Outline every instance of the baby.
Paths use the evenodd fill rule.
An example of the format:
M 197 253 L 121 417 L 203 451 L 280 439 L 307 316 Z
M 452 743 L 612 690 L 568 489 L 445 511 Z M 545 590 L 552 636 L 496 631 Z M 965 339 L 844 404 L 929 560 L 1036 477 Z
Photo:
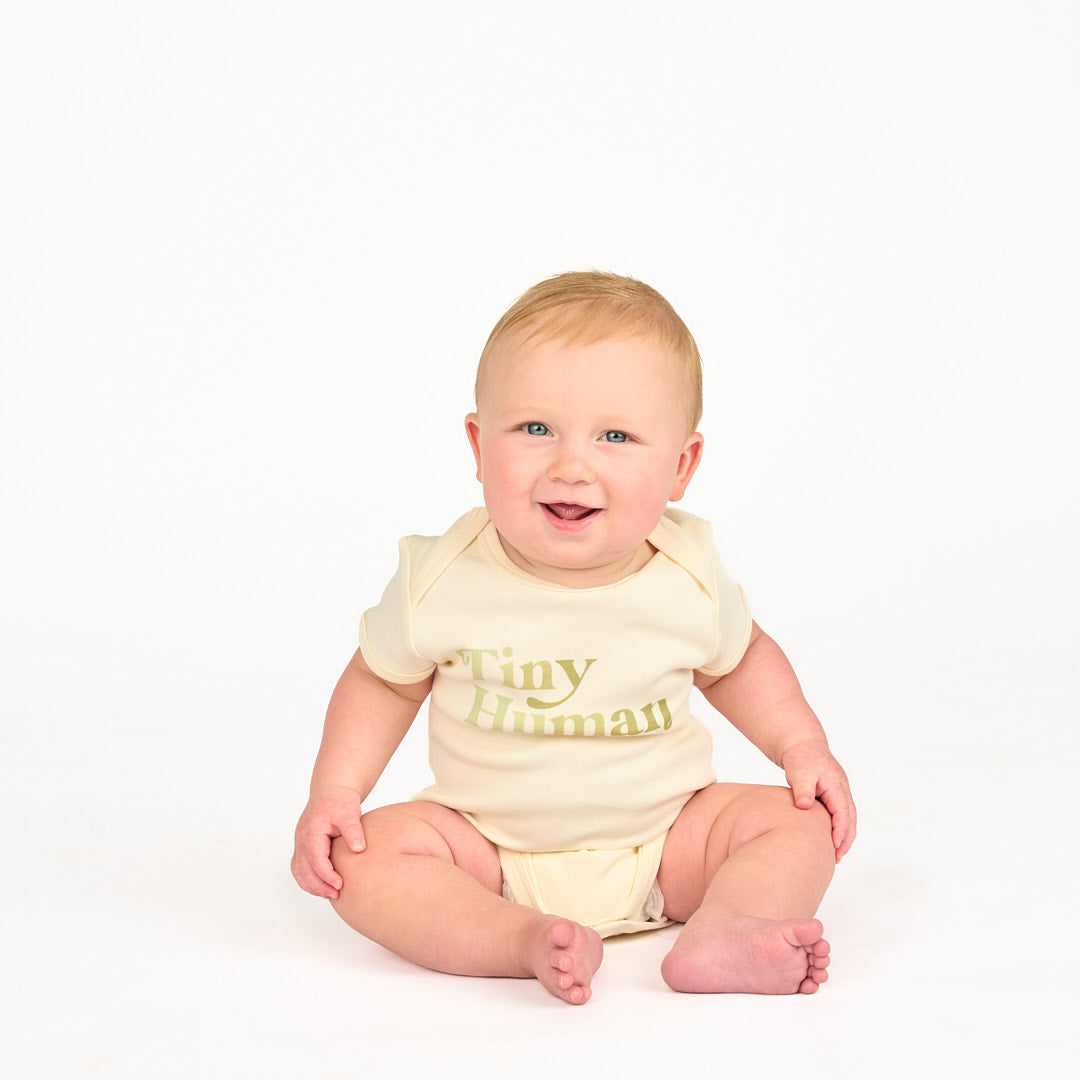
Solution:
M 448 973 L 535 978 L 551 993 L 573 1005 L 587 1002 L 606 936 L 684 923 L 660 970 L 668 986 L 682 992 L 813 993 L 826 980 L 830 949 L 814 914 L 857 826 L 848 782 L 781 649 L 751 620 L 743 595 L 718 561 L 706 522 L 668 506 L 682 497 L 701 460 L 701 369 L 697 346 L 679 316 L 655 290 L 633 279 L 592 272 L 563 274 L 529 289 L 495 326 L 479 362 L 475 410 L 465 421 L 485 501 L 438 538 L 412 536 L 400 542 L 400 567 L 378 606 L 364 614 L 360 645 L 332 695 L 307 805 L 297 826 L 292 872 L 303 889 L 330 900 L 350 927 L 413 962 Z M 715 782 L 708 730 L 689 713 L 691 686 L 784 771 L 789 788 Z M 361 813 L 365 800 L 426 699 L 433 784 L 410 802 Z

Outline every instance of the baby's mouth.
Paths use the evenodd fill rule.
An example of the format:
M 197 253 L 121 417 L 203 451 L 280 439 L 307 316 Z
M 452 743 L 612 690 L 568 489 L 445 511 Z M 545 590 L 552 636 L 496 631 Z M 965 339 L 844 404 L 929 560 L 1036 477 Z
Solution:
M 550 513 L 562 520 L 569 521 L 579 521 L 599 512 L 599 508 L 588 507 L 576 504 L 562 503 L 543 504 Z

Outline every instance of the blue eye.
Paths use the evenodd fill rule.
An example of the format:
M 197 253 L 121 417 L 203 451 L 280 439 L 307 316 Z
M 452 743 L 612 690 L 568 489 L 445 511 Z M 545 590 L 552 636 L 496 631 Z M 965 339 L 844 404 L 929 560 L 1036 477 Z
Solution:
M 545 424 L 538 422 L 530 422 L 523 426 L 527 434 L 535 436 L 543 436 L 549 434 L 549 429 Z
M 623 443 L 627 442 L 629 438 L 626 433 L 618 431 L 608 431 L 603 434 L 604 440 L 610 443 Z

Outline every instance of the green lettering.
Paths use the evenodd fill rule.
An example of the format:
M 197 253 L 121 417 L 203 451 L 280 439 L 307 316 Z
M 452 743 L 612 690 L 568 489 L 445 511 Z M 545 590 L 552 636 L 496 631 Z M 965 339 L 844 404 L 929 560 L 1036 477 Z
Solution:
M 536 733 L 538 725 L 542 729 L 544 719 L 543 715 L 531 714 L 531 726 L 526 726 L 528 714 L 523 711 L 514 710 L 512 714 L 513 718 L 513 731 L 523 733 L 527 731 L 530 733 Z
M 491 725 L 482 725 L 491 730 L 503 730 L 503 724 L 508 707 L 512 704 L 512 699 L 500 694 L 496 694 L 497 704 L 494 709 L 483 708 L 487 693 L 480 685 L 474 685 L 474 701 L 471 711 L 464 721 L 476 727 L 481 727 L 479 720 L 481 714 L 486 714 L 492 717 Z
M 552 666 L 550 661 L 529 661 L 521 665 L 523 681 L 520 690 L 550 690 L 555 688 L 552 676 Z M 535 677 L 536 670 L 540 669 L 541 681 L 537 684 Z M 536 707 L 530 699 L 529 703 L 531 707 Z
M 514 679 L 514 666 L 512 660 L 508 660 L 499 666 L 503 676 L 503 684 L 512 688 L 517 688 Z M 513 649 L 509 647 L 504 647 L 501 654 L 508 659 L 513 656 Z
M 490 649 L 475 649 L 467 650 L 463 649 L 456 652 L 461 658 L 463 664 L 469 664 L 471 668 L 471 673 L 474 681 L 479 681 L 483 679 L 483 657 L 487 654 L 497 660 L 498 654 L 496 650 Z
M 637 735 L 646 729 L 638 726 L 635 712 L 630 709 L 619 709 L 611 717 L 612 729 L 610 734 L 614 736 Z
M 586 660 L 584 669 L 578 674 L 575 663 L 572 659 L 562 659 L 555 661 L 571 681 L 571 690 L 565 697 L 557 701 L 546 701 L 531 697 L 527 699 L 527 704 L 533 709 L 546 709 L 556 707 L 566 702 L 576 692 L 589 668 L 596 661 L 596 657 Z
M 666 698 L 662 698 L 658 702 L 645 705 L 642 710 L 648 721 L 648 726 L 646 731 L 659 730 L 661 725 L 657 720 L 654 714 L 654 705 L 659 708 L 663 716 L 663 730 L 670 730 L 672 723 L 672 718 Z
M 552 724 L 552 734 L 583 736 L 586 734 L 586 725 L 591 722 L 593 735 L 600 733 L 603 727 L 603 716 L 599 713 L 593 713 L 586 716 L 578 714 L 563 715 L 545 718 L 544 731 L 547 735 L 547 724 Z M 566 731 L 569 724 L 573 730 Z

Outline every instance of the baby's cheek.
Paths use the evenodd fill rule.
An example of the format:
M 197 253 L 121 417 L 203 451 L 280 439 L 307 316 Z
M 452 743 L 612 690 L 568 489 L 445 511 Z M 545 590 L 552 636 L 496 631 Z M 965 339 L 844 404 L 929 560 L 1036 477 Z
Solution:
M 484 483 L 484 489 L 485 499 L 489 509 L 508 510 L 512 507 L 514 500 L 514 484 L 512 471 L 502 468 L 496 468 L 485 472 Z

